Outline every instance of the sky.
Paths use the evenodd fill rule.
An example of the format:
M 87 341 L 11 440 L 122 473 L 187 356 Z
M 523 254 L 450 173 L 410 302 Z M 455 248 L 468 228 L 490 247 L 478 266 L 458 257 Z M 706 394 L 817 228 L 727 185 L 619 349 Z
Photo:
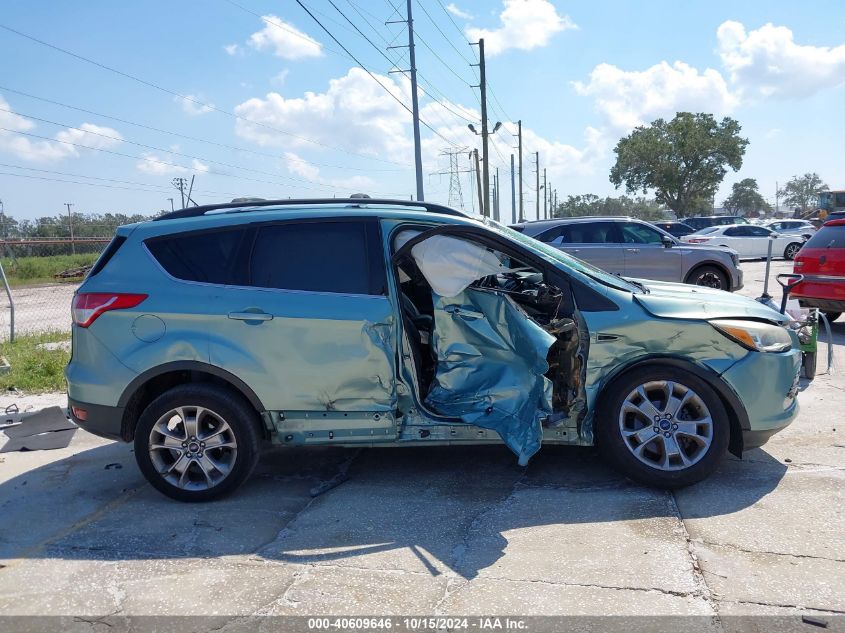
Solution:
M 407 46 L 407 35 L 405 17 L 403 0 L 148 0 L 142 2 L 5 0 L 0 22 L 0 195 L 5 213 L 20 219 L 66 212 L 65 202 L 82 213 L 155 213 L 181 203 L 173 178 L 195 178 L 192 199 L 202 205 L 243 196 L 269 198 L 346 196 L 353 193 L 408 199 L 415 194 L 410 79 Z M 425 199 L 461 206 L 449 177 L 450 152 L 456 155 L 464 210 L 478 212 L 469 152 L 482 144 L 467 124 L 480 130 L 477 48 L 469 43 L 485 38 L 489 123 L 503 125 L 491 138 L 490 169 L 500 175 L 503 219 L 511 216 L 510 155 L 516 152 L 517 119 L 522 121 L 524 205 L 530 218 L 537 199 L 534 152 L 559 198 L 576 194 L 622 195 L 608 180 L 616 143 L 636 126 L 686 110 L 736 118 L 750 142 L 741 171 L 728 174 L 716 198 L 717 204 L 729 194 L 731 185 L 744 178 L 757 178 L 762 195 L 774 203 L 776 183 L 813 170 L 833 189 L 845 188 L 845 4 L 841 0 L 789 1 L 708 1 L 413 0 Z

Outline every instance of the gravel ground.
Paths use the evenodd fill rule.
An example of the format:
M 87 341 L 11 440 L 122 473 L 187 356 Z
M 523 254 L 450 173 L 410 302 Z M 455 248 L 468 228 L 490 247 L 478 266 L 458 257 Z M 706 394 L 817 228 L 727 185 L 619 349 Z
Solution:
M 280 621 L 254 616 L 331 614 L 520 615 L 627 616 L 593 623 L 596 630 L 706 629 L 711 630 L 818 630 L 819 620 L 831 630 L 843 630 L 845 607 L 845 435 L 841 413 L 845 406 L 845 381 L 836 372 L 802 384 L 800 417 L 766 446 L 748 452 L 742 461 L 730 457 L 709 481 L 671 494 L 630 484 L 603 465 L 591 450 L 545 447 L 523 471 L 504 447 L 346 450 L 342 449 L 275 450 L 265 454 L 255 476 L 234 496 L 215 503 L 186 505 L 168 500 L 145 484 L 135 466 L 131 448 L 79 432 L 68 449 L 0 455 L 0 613 L 26 615 L 47 613 L 85 616 L 63 622 L 64 629 L 111 630 L 141 625 L 140 614 L 218 616 L 218 621 L 195 617 L 165 622 L 180 630 L 280 628 Z M 763 263 L 744 263 L 748 296 L 761 294 Z M 845 361 L 845 321 L 834 325 L 834 340 L 841 367 Z M 61 394 L 15 399 L 23 405 L 65 404 Z M 651 614 L 681 617 L 672 624 L 629 617 Z M 529 630 L 563 628 L 559 622 L 530 621 Z M 773 274 L 790 270 L 788 263 L 775 263 Z

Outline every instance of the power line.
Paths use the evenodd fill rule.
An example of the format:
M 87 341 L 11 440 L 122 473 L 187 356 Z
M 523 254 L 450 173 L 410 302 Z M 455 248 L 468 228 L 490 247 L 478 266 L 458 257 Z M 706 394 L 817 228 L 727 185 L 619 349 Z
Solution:
M 363 64 L 355 57 L 343 43 L 338 40 L 318 18 L 305 6 L 301 0 L 296 0 L 297 3 L 347 54 L 352 60 L 356 63 L 398 103 L 413 116 L 413 111 L 389 89 Z M 432 132 L 451 146 L 455 146 L 455 143 L 446 138 L 426 122 L 420 118 L 419 121 Z
M 453 43 L 451 39 L 446 35 L 435 20 L 430 15 L 422 2 L 416 3 L 419 5 L 429 20 L 435 27 L 442 36 L 462 59 L 470 66 L 474 63 L 467 59 Z M 471 43 L 466 38 L 461 31 L 454 22 L 451 15 L 442 4 L 439 0 L 437 0 L 438 3 L 461 34 L 463 39 L 471 46 Z
M 281 155 L 268 152 L 263 152 L 243 147 L 234 146 L 173 131 L 167 130 L 90 110 L 13 89 L 0 85 L 0 91 L 11 93 L 92 115 L 148 130 L 193 141 L 200 142 L 231 150 L 278 159 Z M 297 158 L 298 162 L 306 162 L 321 167 L 370 172 L 404 172 L 408 169 L 373 168 L 353 167 L 329 164 Z
M 262 122 L 253 120 L 210 104 L 172 90 L 96 61 L 29 35 L 0 23 L 0 28 L 67 55 L 141 84 L 194 104 L 205 109 L 212 110 L 238 120 L 270 130 L 309 143 L 355 156 L 368 158 L 382 162 L 404 165 L 406 164 L 393 161 L 369 157 L 365 155 L 298 135 Z

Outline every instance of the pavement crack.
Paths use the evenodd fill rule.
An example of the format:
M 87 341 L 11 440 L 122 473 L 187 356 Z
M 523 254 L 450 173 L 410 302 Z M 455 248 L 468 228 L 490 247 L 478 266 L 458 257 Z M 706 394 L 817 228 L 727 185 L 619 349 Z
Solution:
M 797 554 L 785 552 L 780 552 L 764 550 L 757 550 L 745 548 L 734 544 L 724 543 L 718 543 L 701 539 L 695 539 L 693 543 L 707 546 L 727 548 L 745 553 L 754 554 L 761 554 L 788 557 L 815 560 L 822 560 L 832 562 L 845 562 L 844 558 L 834 558 L 805 554 Z
M 638 587 L 609 585 L 597 583 L 583 583 L 563 581 L 564 582 L 535 579 L 518 579 L 505 577 L 489 576 L 485 576 L 480 579 L 487 580 L 515 583 L 527 583 L 547 586 L 588 588 L 603 589 L 621 591 L 631 591 L 653 593 L 659 593 L 670 596 L 688 598 L 701 598 L 707 601 L 707 598 L 699 591 L 686 592 L 656 587 Z
M 804 605 L 800 605 L 774 602 L 741 600 L 732 601 L 737 604 L 761 606 L 776 607 L 803 610 L 811 610 L 815 612 L 821 612 L 833 614 L 845 614 L 845 610 L 841 610 L 826 608 L 812 607 Z

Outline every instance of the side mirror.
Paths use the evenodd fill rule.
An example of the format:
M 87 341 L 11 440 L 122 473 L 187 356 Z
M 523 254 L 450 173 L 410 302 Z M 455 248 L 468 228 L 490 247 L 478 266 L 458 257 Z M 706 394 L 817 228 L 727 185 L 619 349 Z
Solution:
M 661 241 L 663 244 L 665 248 L 670 248 L 674 246 L 675 245 L 675 241 L 671 237 L 664 235 L 661 236 Z

